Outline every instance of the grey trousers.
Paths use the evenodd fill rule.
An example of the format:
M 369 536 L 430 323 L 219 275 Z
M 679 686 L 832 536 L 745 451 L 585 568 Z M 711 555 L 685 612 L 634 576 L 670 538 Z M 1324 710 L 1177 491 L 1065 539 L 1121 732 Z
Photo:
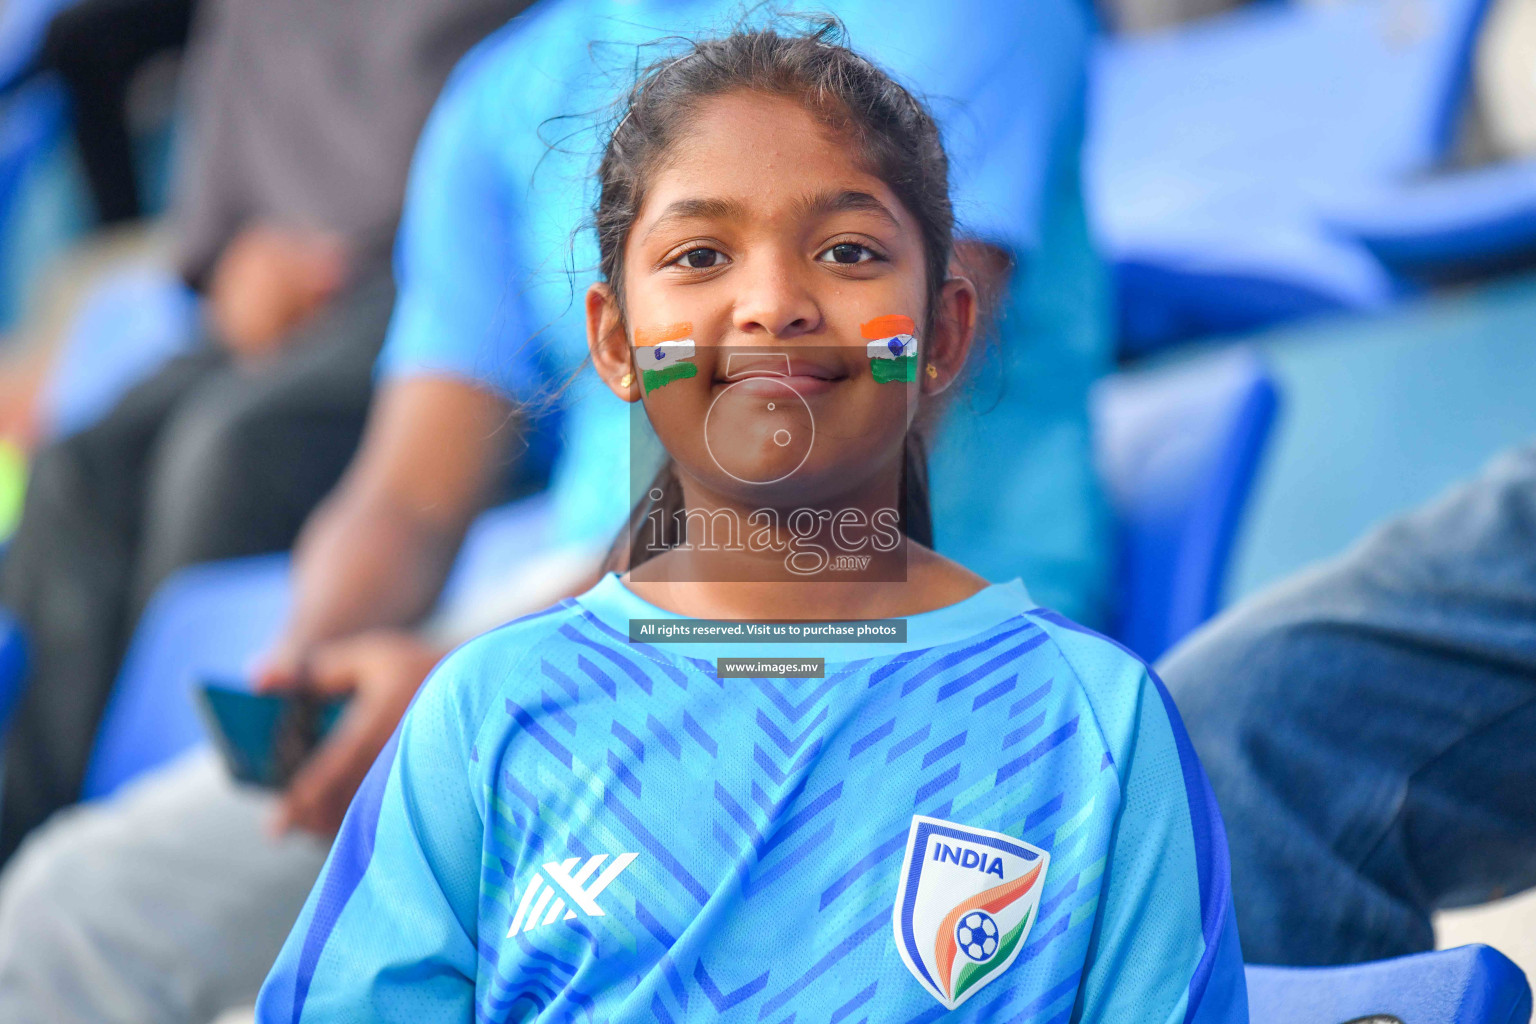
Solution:
M 328 843 L 301 833 L 274 842 L 263 831 L 273 798 L 262 792 L 235 786 L 211 752 L 199 751 L 147 776 L 107 802 L 78 805 L 58 814 L 26 841 L 0 877 L 0 1020 L 12 1024 L 206 1024 L 228 1008 L 251 1004 L 323 865 Z

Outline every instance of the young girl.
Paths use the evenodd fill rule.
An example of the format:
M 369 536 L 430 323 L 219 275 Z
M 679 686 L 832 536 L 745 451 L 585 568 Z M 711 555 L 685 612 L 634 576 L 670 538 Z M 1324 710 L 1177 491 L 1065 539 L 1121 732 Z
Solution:
M 952 218 L 944 153 L 931 115 L 887 75 L 824 34 L 795 36 L 760 31 L 704 42 L 643 72 L 603 156 L 597 222 L 604 280 L 586 296 L 594 368 L 619 398 L 640 407 L 671 459 L 636 506 L 625 576 L 610 574 L 587 594 L 473 640 L 440 666 L 357 795 L 323 873 L 261 994 L 261 1021 L 931 1021 L 1246 1021 L 1246 1002 L 1221 821 L 1178 717 L 1159 683 L 1135 657 L 1031 602 L 1020 583 L 993 585 L 931 551 L 917 422 L 965 365 L 977 313 L 973 286 L 950 272 Z M 738 679 L 723 659 L 750 663 Z

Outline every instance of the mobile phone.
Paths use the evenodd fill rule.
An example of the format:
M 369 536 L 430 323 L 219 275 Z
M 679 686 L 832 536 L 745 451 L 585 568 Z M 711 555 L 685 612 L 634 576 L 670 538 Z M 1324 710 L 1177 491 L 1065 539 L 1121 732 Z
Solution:
M 272 789 L 284 789 L 300 766 L 334 726 L 346 703 L 345 699 L 325 699 L 301 692 L 254 693 L 239 687 L 215 681 L 203 681 L 197 688 L 198 706 L 207 727 L 231 775 L 240 781 Z

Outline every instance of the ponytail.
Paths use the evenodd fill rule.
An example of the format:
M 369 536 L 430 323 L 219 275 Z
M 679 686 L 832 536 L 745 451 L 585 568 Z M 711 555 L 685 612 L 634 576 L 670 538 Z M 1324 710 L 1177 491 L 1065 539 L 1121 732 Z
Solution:
M 682 529 L 686 508 L 680 480 L 677 476 L 673 459 L 668 457 L 630 513 L 626 525 L 612 545 L 603 570 L 622 573 L 683 542 Z M 659 518 L 661 525 L 658 545 L 650 543 L 655 532 L 645 527 L 654 518 Z
M 914 430 L 907 433 L 904 444 L 904 463 L 901 491 L 901 529 L 907 539 L 930 548 L 934 547 L 933 528 L 925 441 L 920 433 Z

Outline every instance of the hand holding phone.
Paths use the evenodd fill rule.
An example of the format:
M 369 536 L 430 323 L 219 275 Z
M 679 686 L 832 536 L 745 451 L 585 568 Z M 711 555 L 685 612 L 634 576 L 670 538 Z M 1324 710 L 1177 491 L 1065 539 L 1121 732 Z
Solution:
M 205 681 L 197 690 L 199 706 L 214 741 L 231 775 L 240 781 L 272 789 L 284 789 L 335 724 L 346 703 L 345 699 L 326 699 L 302 691 L 257 693 L 216 681 Z
M 303 660 L 303 690 L 324 697 L 350 697 L 345 713 L 293 776 L 284 790 L 270 828 L 275 836 L 296 828 L 326 837 L 335 833 L 356 791 L 397 726 L 425 676 L 446 651 L 402 630 L 375 630 L 332 641 L 311 650 Z M 275 686 L 266 692 L 288 692 Z

